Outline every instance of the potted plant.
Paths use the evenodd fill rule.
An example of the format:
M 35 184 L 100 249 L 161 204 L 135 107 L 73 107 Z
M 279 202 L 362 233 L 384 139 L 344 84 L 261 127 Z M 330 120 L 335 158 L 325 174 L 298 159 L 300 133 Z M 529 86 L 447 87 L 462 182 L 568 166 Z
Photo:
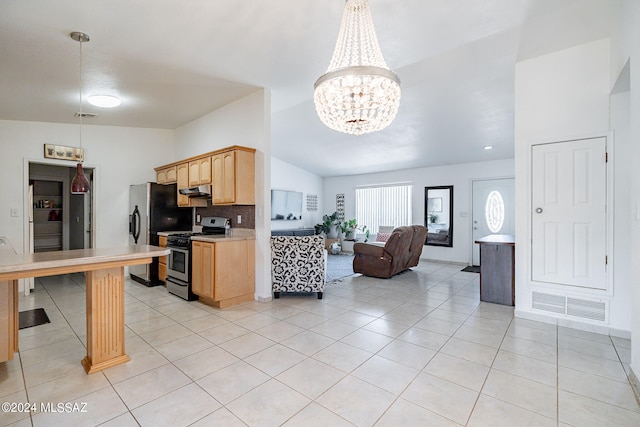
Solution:
M 438 215 L 431 213 L 429 214 L 428 215 L 428 219 L 430 224 L 434 224 L 437 223 L 438 219 L 439 219 Z
M 368 239 L 369 231 L 366 226 L 358 227 L 357 220 L 354 218 L 349 220 L 341 222 L 340 226 L 343 236 L 345 240 L 356 240 L 357 231 L 359 230 L 366 235 L 366 239 Z
M 315 232 L 318 234 L 324 233 L 328 238 L 337 238 L 338 234 L 338 229 L 340 222 L 337 218 L 337 212 L 332 213 L 334 214 L 328 215 L 323 215 L 323 222 L 314 226 Z

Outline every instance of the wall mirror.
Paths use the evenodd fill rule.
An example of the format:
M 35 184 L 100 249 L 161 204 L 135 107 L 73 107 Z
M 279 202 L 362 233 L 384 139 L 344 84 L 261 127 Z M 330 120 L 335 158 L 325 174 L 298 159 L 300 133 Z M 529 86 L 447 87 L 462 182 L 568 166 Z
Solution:
M 425 187 L 425 225 L 429 231 L 426 238 L 425 245 L 441 246 L 452 247 L 453 237 L 453 186 L 435 186 L 431 187 Z

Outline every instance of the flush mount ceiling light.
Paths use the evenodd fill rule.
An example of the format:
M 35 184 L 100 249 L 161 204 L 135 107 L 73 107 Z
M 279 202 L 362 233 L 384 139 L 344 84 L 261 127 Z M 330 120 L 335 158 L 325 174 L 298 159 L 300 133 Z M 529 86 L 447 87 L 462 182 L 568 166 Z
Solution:
M 79 104 L 79 110 L 76 114 L 79 118 L 79 134 L 80 148 L 82 148 L 82 117 L 83 119 L 82 106 L 82 44 L 91 40 L 87 34 L 80 32 L 72 32 L 69 36 L 80 44 L 80 69 L 79 73 L 80 77 Z M 87 194 L 90 190 L 90 185 L 82 167 L 82 162 L 77 162 L 76 171 L 71 184 L 71 194 Z
M 90 95 L 87 99 L 90 104 L 98 107 L 105 108 L 112 108 L 121 105 L 121 101 L 118 97 L 110 95 Z
M 328 70 L 314 84 L 314 101 L 317 113 L 322 122 L 331 129 L 350 134 L 359 135 L 383 129 L 393 121 L 397 113 L 401 95 L 400 82 L 397 76 L 388 68 L 379 47 L 369 7 L 368 0 L 346 0 L 340 32 Z
M 493 148 L 493 146 L 491 145 L 487 145 L 482 148 L 485 150 L 492 150 Z

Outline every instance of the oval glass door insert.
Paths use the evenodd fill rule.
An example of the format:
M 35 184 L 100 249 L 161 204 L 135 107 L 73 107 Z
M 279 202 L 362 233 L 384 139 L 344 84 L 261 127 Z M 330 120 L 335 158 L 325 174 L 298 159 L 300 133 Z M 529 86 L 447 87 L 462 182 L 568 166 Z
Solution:
M 492 233 L 498 233 L 504 224 L 504 218 L 505 212 L 504 201 L 499 191 L 493 191 L 490 192 L 487 198 L 485 209 L 485 215 L 487 226 Z

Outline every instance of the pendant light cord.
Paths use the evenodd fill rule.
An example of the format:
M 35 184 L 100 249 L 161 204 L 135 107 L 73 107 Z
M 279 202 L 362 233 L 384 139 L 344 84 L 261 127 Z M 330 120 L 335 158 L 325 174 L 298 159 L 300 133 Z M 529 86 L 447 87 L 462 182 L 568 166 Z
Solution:
M 83 63 L 82 47 L 83 41 L 79 39 L 80 49 L 80 53 L 79 76 L 80 83 L 79 98 L 79 130 L 80 144 L 80 148 L 82 148 L 82 122 L 83 118 L 82 109 L 82 94 L 83 78 L 83 74 L 82 61 Z

